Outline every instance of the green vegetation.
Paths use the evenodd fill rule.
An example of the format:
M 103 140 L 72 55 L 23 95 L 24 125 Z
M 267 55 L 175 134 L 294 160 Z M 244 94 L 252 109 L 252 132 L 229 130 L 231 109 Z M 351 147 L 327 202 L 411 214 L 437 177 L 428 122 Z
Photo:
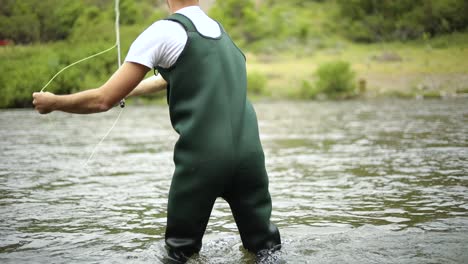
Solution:
M 315 98 L 320 96 L 324 97 L 337 99 L 338 98 L 348 98 L 353 96 L 356 94 L 355 87 L 355 73 L 353 72 L 349 63 L 342 61 L 332 61 L 319 66 L 316 72 L 317 80 L 314 86 L 308 82 L 303 80 L 302 91 L 304 98 Z
M 276 55 L 248 53 L 248 64 L 249 70 L 263 73 L 268 78 L 267 90 L 273 98 L 304 98 L 302 86 L 313 86 L 317 80 L 316 70 L 320 65 L 337 60 L 349 62 L 352 69 L 356 74 L 356 83 L 365 82 L 365 89 L 357 89 L 365 91 L 361 96 L 368 97 L 393 96 L 404 97 L 419 97 L 432 94 L 439 94 L 439 96 L 455 96 L 466 93 L 468 86 L 468 33 L 454 33 L 425 40 L 418 40 L 407 42 L 391 42 L 368 44 L 360 44 L 344 41 L 337 42 L 336 47 L 332 46 L 321 49 L 311 53 L 299 50 L 287 50 Z
M 427 96 L 449 96 L 468 92 L 468 31 L 467 1 L 461 0 L 403 0 L 383 1 L 361 0 L 298 0 L 283 1 L 277 0 L 222 0 L 215 3 L 208 13 L 220 21 L 235 41 L 247 54 L 249 92 L 256 97 L 289 98 L 347 98 L 355 95 L 357 89 L 363 96 L 400 96 L 404 97 Z M 14 44 L 0 48 L 0 108 L 30 106 L 32 92 L 38 91 L 56 72 L 73 62 L 110 47 L 115 43 L 113 0 L 32 0 L 28 1 L 0 0 L 0 40 L 5 39 Z M 57 93 L 70 93 L 101 85 L 117 68 L 116 50 L 68 69 L 61 74 L 46 90 Z M 133 39 L 155 21 L 168 15 L 164 1 L 142 0 L 120 0 L 122 53 L 124 57 Z
M 268 91 L 266 88 L 267 80 L 266 76 L 260 72 L 252 71 L 253 72 L 248 72 L 247 84 L 247 88 L 248 92 L 253 94 L 256 95 L 267 95 Z
M 90 1 L 92 0 L 73 1 L 51 0 L 52 1 L 32 0 L 27 2 L 10 0 L 0 0 L 0 5 L 2 9 L 0 13 L 0 38 L 10 39 L 15 43 L 23 43 L 29 45 L 12 45 L 0 48 L 0 91 L 2 95 L 0 99 L 0 108 L 9 107 L 23 107 L 31 105 L 31 94 L 40 90 L 53 75 L 66 66 L 76 61 L 106 49 L 115 44 L 114 17 L 113 0 Z M 118 66 L 115 48 L 112 51 L 68 69 L 58 76 L 46 90 L 59 94 L 70 93 L 98 86 L 108 79 Z M 122 52 L 124 56 L 131 43 L 145 27 L 149 26 L 154 21 L 165 17 L 167 13 L 163 7 L 153 10 L 150 0 L 137 4 L 130 0 L 120 0 Z M 28 12 L 33 19 L 38 19 L 35 23 L 39 28 L 24 26 L 30 31 L 15 30 L 23 28 L 22 24 L 16 24 L 16 17 L 26 16 Z M 9 26 L 13 30 L 5 30 Z M 9 21 L 5 25 L 2 21 Z M 66 18 L 68 22 L 62 23 Z
M 335 31 L 331 15 L 338 12 L 336 4 L 318 0 L 291 0 L 287 1 L 275 0 L 265 0 L 261 1 L 247 0 L 225 0 L 216 2 L 209 12 L 210 16 L 222 22 L 224 27 L 242 48 L 257 52 L 265 52 L 265 50 L 271 52 L 295 46 L 306 46 L 313 47 L 326 45 L 325 43 L 329 39 L 330 31 Z M 327 9 L 332 8 L 331 12 Z
M 468 1 L 464 0 L 383 0 L 379 1 L 371 0 L 337 0 L 340 9 L 339 14 L 344 19 L 340 22 L 347 26 L 341 26 L 346 29 L 345 35 L 353 40 L 367 42 L 373 42 L 385 40 L 398 40 L 417 39 L 424 35 L 429 36 L 433 36 L 468 29 Z

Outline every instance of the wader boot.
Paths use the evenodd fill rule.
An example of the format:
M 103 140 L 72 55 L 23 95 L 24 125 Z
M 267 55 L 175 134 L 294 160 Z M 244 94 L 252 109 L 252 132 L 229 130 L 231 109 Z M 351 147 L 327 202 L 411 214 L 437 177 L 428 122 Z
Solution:
M 188 39 L 183 51 L 174 65 L 167 69 L 159 67 L 155 68 L 168 83 L 167 96 L 172 126 L 179 135 L 174 151 L 175 168 L 169 193 L 167 217 L 167 227 L 165 237 L 169 258 L 182 262 L 201 249 L 202 240 L 216 197 L 222 197 L 228 202 L 239 230 L 243 245 L 248 250 L 254 253 L 267 249 L 279 249 L 281 244 L 279 231 L 270 221 L 272 207 L 268 186 L 268 178 L 265 168 L 264 156 L 259 137 L 257 118 L 251 103 L 246 99 L 246 70 L 245 57 L 222 28 L 220 37 L 212 38 L 201 35 L 196 29 L 191 20 L 180 14 L 174 14 L 166 19 L 180 23 L 187 31 Z

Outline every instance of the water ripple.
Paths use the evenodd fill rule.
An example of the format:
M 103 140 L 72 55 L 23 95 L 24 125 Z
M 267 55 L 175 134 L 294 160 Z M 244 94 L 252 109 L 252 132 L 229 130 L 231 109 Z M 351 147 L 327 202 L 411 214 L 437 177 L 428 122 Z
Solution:
M 290 263 L 465 263 L 468 259 L 468 184 L 467 103 L 465 99 L 446 101 L 406 101 L 402 100 L 323 102 L 285 102 L 261 103 L 256 105 L 269 175 L 273 206 L 272 220 L 281 228 L 284 245 L 278 256 Z M 80 116 L 58 113 L 46 117 L 24 110 L 0 111 L 0 261 L 8 263 L 50 263 L 89 262 L 136 263 L 160 262 L 164 254 L 163 238 L 166 221 L 167 196 L 173 170 L 172 153 L 177 137 L 170 125 L 166 106 L 132 107 L 125 110 L 118 127 L 102 145 L 91 162 L 84 165 L 93 148 L 114 120 L 116 111 L 98 115 Z M 243 249 L 228 204 L 220 198 L 215 205 L 207 228 L 203 251 L 189 263 L 251 263 L 255 258 Z

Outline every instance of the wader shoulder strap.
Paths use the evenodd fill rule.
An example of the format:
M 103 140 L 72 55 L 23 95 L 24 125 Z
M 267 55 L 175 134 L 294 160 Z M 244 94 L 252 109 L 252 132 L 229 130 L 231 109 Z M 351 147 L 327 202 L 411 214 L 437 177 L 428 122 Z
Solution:
M 187 32 L 197 32 L 196 28 L 190 19 L 183 15 L 181 14 L 175 13 L 165 19 L 166 20 L 168 20 L 176 22 L 180 24 L 184 27 Z

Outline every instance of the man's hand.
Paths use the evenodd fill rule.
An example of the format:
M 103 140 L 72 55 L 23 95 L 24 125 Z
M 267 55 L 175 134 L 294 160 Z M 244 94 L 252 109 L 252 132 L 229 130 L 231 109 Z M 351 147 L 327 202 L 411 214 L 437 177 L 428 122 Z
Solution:
M 55 96 L 55 95 L 49 92 L 36 92 L 32 94 L 33 98 L 33 102 L 32 102 L 36 110 L 37 111 L 41 114 L 47 114 L 55 110 L 54 107 L 56 103 Z
M 37 111 L 42 114 L 46 114 L 52 111 L 62 111 L 70 113 L 85 114 L 97 113 L 106 111 L 110 109 L 126 96 L 139 84 L 150 69 L 143 65 L 130 62 L 125 62 L 114 74 L 107 82 L 98 88 L 91 89 L 76 93 L 67 95 L 56 95 L 47 92 L 43 93 L 33 93 L 33 103 Z

